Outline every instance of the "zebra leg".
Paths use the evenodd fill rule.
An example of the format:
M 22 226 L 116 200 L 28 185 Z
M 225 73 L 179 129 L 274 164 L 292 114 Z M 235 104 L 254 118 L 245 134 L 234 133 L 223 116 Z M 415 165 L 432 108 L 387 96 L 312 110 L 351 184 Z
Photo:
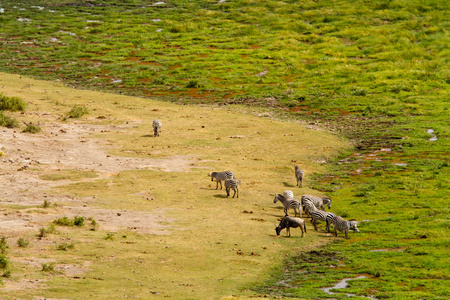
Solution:
M 237 197 L 235 198 L 239 198 L 239 192 L 238 187 L 236 187 L 236 191 L 235 192 L 237 193 Z
M 315 219 L 314 218 L 312 222 L 314 226 L 315 231 L 316 230 L 317 231 L 318 230 L 317 227 L 317 220 Z
M 234 198 L 236 195 L 236 190 L 237 189 L 233 188 L 234 193 L 232 198 Z
M 230 193 L 229 192 L 229 188 L 226 188 L 226 190 L 227 196 L 225 197 L 229 197 Z

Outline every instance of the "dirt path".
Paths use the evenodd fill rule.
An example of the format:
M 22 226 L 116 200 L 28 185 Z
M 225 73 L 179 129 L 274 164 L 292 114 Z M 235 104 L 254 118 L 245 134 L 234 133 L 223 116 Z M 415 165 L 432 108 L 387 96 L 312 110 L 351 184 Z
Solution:
M 180 155 L 164 159 L 152 159 L 125 157 L 115 157 L 107 154 L 104 149 L 114 146 L 102 140 L 94 138 L 93 135 L 103 131 L 125 131 L 127 127 L 59 123 L 55 122 L 42 127 L 43 133 L 34 134 L 24 133 L 11 129 L 1 129 L 0 134 L 0 149 L 4 155 L 0 159 L 0 183 L 3 188 L 0 191 L 0 202 L 5 205 L 36 206 L 42 205 L 45 200 L 62 205 L 56 210 L 47 214 L 33 214 L 27 213 L 23 210 L 0 213 L 0 222 L 2 226 L 2 234 L 8 236 L 16 236 L 20 233 L 27 230 L 37 230 L 59 216 L 67 216 L 82 215 L 88 217 L 95 217 L 102 225 L 102 229 L 109 230 L 116 230 L 120 228 L 132 229 L 143 233 L 160 234 L 167 234 L 166 227 L 159 224 L 163 221 L 169 221 L 163 216 L 163 212 L 150 213 L 146 212 L 137 212 L 129 213 L 125 211 L 87 208 L 88 204 L 96 199 L 75 199 L 69 196 L 52 196 L 45 193 L 50 189 L 56 186 L 68 184 L 68 180 L 43 180 L 39 177 L 45 172 L 68 169 L 98 172 L 99 177 L 84 180 L 94 180 L 107 177 L 124 170 L 143 169 L 157 169 L 161 171 L 189 171 L 189 166 L 192 162 L 189 157 Z M 30 171 L 37 168 L 43 172 Z

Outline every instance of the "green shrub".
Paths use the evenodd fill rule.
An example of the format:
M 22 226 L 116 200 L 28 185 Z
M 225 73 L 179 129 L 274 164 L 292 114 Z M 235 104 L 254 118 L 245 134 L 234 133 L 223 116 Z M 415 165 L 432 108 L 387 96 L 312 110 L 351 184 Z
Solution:
M 67 113 L 66 118 L 79 118 L 86 114 L 88 114 L 88 108 L 84 106 L 76 105 L 74 105 L 71 110 Z
M 53 221 L 53 225 L 54 224 L 62 226 L 73 226 L 74 224 L 73 220 L 70 219 L 66 216 L 62 217 L 64 218 L 60 218 Z
M 106 235 L 105 240 L 115 240 L 114 236 L 115 235 L 111 233 L 107 233 L 107 237 Z
M 9 265 L 9 260 L 5 254 L 0 254 L 0 269 L 6 269 Z
M 8 244 L 7 246 L 6 237 L 4 236 L 2 236 L 0 240 L 0 253 L 5 254 L 7 253 L 7 248 L 9 248 Z
M 41 128 L 39 126 L 29 123 L 31 124 L 27 124 L 25 130 L 24 128 L 23 132 L 33 133 L 37 133 L 41 131 Z
M 42 265 L 42 271 L 47 272 L 54 272 L 54 268 L 55 264 L 53 263 L 48 263 L 50 264 L 45 263 L 43 264 Z
M 75 247 L 73 243 L 68 244 L 70 243 L 62 242 L 64 243 L 59 244 L 57 247 L 58 250 L 61 250 L 66 251 L 70 249 L 74 249 L 74 247 Z
M 21 99 L 17 97 L 9 97 L 2 94 L 0 94 L 0 110 L 19 111 L 24 111 L 26 108 L 26 102 L 25 102 Z
M 24 248 L 28 247 L 29 243 L 29 240 L 28 239 L 20 238 L 19 238 L 17 242 L 19 248 L 20 247 Z
M 74 219 L 74 225 L 79 227 L 84 226 L 84 224 L 85 218 L 80 216 L 75 216 Z
M 2 111 L 0 111 L 0 126 L 7 127 L 7 128 L 11 128 L 18 127 L 19 125 L 18 121 L 8 116 L 4 115 Z
M 47 208 L 51 207 L 51 202 L 47 200 L 44 200 L 44 202 L 42 206 L 43 208 Z

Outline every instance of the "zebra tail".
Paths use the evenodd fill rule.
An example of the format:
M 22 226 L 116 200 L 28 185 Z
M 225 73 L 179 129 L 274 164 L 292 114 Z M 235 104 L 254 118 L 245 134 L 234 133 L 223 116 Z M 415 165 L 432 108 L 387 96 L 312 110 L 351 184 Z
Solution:
M 304 230 L 306 234 L 306 225 L 304 221 L 303 226 L 304 224 Z

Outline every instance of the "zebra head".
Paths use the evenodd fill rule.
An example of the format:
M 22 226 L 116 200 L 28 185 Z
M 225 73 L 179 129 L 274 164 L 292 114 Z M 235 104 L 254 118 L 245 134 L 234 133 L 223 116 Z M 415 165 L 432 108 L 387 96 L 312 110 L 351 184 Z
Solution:
M 276 194 L 273 202 L 276 203 L 278 201 L 282 202 L 282 197 L 281 199 L 282 195 L 278 194 Z
M 327 205 L 330 210 L 331 208 L 331 199 L 326 197 L 324 198 L 323 199 L 323 203 Z
M 350 220 L 349 222 L 348 220 L 349 228 L 349 229 L 354 231 L 354 232 L 358 233 L 360 232 L 358 228 L 357 229 L 357 225 L 360 223 L 355 220 Z
M 213 173 L 209 173 L 210 178 L 211 176 L 211 181 L 214 181 L 214 179 L 216 176 L 217 172 L 211 172 Z

